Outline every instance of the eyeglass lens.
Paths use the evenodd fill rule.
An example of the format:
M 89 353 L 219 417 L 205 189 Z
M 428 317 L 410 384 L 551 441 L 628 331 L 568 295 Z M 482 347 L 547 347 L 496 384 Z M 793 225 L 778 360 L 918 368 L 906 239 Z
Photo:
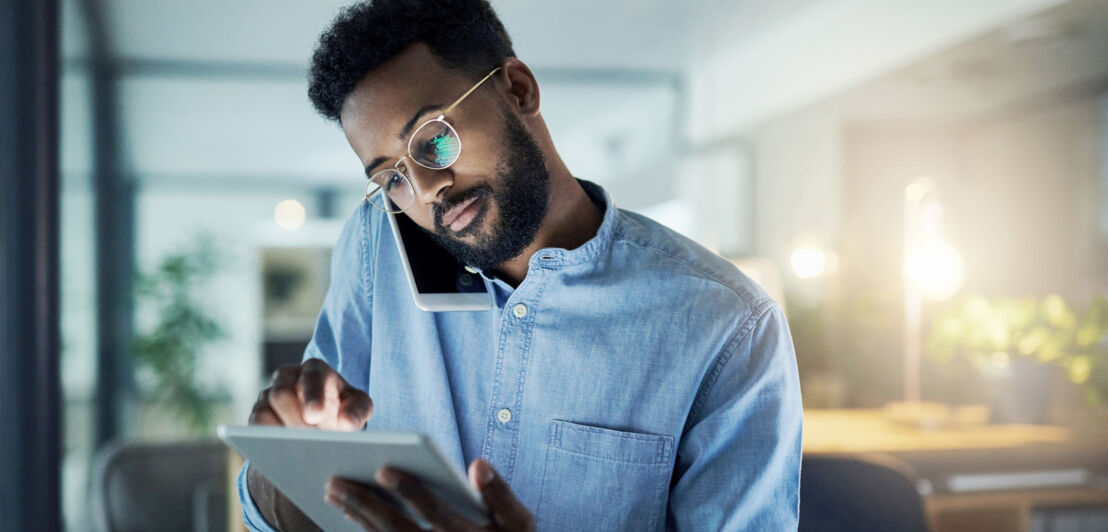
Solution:
M 432 169 L 442 169 L 448 167 L 458 159 L 461 149 L 461 143 L 457 133 L 451 125 L 440 119 L 433 119 L 424 123 L 413 133 L 409 143 L 409 153 L 413 161 L 422 166 Z
M 365 199 L 378 208 L 387 212 L 400 212 L 408 208 L 414 201 L 414 190 L 410 182 L 405 176 L 395 169 L 386 169 L 374 174 L 367 184 Z

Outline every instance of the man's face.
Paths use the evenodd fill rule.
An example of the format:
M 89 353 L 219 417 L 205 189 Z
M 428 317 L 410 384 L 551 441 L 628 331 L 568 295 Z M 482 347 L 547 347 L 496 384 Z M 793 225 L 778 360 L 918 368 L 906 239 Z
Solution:
M 516 256 L 532 242 L 546 212 L 549 199 L 549 175 L 539 146 L 493 85 L 492 78 L 444 117 L 457 131 L 463 148 L 456 162 L 444 170 L 430 170 L 405 159 L 403 169 L 415 186 L 416 200 L 404 213 L 461 261 L 487 271 Z M 399 135 L 414 119 L 413 130 L 427 120 L 436 117 L 476 82 L 471 77 L 443 68 L 435 55 L 424 45 L 415 44 L 377 68 L 363 79 L 344 103 L 341 114 L 342 127 L 350 145 L 370 174 L 392 166 L 407 153 L 407 138 Z

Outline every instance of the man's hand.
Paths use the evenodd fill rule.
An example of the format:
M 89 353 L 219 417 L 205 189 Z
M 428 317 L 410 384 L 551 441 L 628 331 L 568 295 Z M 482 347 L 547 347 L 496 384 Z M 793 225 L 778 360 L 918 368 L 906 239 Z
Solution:
M 470 464 L 468 472 L 469 480 L 481 496 L 490 513 L 490 524 L 480 527 L 460 516 L 428 490 L 420 480 L 402 471 L 385 466 L 377 471 L 375 479 L 380 486 L 390 490 L 421 514 L 435 531 L 519 531 L 534 532 L 535 526 L 531 513 L 519 502 L 506 483 L 485 460 L 477 459 Z M 349 519 L 370 531 L 383 532 L 405 532 L 423 530 L 393 506 L 364 485 L 340 478 L 332 478 L 326 486 L 325 497 L 328 502 L 343 511 Z
M 352 386 L 322 360 L 310 359 L 299 365 L 289 365 L 278 368 L 275 372 L 270 386 L 261 392 L 248 420 L 250 424 L 296 427 L 313 427 L 327 430 L 348 431 L 362 430 L 372 413 L 372 401 L 366 393 Z
M 372 402 L 366 393 L 353 387 L 321 359 L 310 359 L 299 365 L 283 366 L 276 370 L 270 386 L 261 392 L 250 414 L 249 423 L 253 425 L 269 425 L 293 427 L 313 427 L 327 430 L 356 431 L 364 427 L 372 413 Z M 267 522 L 278 530 L 318 530 L 317 526 L 255 469 L 251 466 L 247 472 L 247 483 L 250 496 Z

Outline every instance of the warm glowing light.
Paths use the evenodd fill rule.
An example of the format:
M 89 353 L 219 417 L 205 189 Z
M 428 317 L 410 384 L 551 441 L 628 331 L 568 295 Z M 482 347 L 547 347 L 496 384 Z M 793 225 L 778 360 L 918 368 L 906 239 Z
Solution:
M 823 274 L 827 265 L 827 258 L 825 254 L 821 249 L 808 247 L 802 247 L 793 251 L 790 260 L 794 272 L 799 278 L 806 279 L 814 278 Z
M 274 216 L 277 225 L 286 230 L 292 231 L 298 229 L 304 224 L 306 217 L 306 210 L 300 202 L 290 199 L 279 202 L 275 207 Z
M 921 202 L 930 194 L 934 191 L 936 187 L 934 181 L 928 177 L 919 177 L 905 187 L 905 197 L 909 200 L 915 202 Z
M 927 185 L 924 182 L 918 181 L 910 184 L 905 188 L 905 195 L 907 199 L 918 202 L 922 200 L 928 191 Z
M 957 293 L 961 288 L 964 281 L 964 264 L 960 253 L 944 241 L 925 245 L 906 259 L 905 270 L 908 279 L 919 287 L 920 293 L 924 298 L 934 301 L 941 301 L 949 298 Z
M 1002 351 L 994 352 L 991 358 L 992 365 L 998 368 L 1007 368 L 1009 365 L 1009 356 L 1007 352 Z

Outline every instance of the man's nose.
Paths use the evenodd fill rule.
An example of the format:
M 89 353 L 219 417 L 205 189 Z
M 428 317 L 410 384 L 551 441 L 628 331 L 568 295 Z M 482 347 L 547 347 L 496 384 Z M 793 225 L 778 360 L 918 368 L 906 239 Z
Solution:
M 452 185 L 454 181 L 453 173 L 447 169 L 439 170 L 434 170 L 423 167 L 413 163 L 408 169 L 410 178 L 416 190 L 417 199 L 424 204 L 433 204 L 441 194 L 444 189 Z

